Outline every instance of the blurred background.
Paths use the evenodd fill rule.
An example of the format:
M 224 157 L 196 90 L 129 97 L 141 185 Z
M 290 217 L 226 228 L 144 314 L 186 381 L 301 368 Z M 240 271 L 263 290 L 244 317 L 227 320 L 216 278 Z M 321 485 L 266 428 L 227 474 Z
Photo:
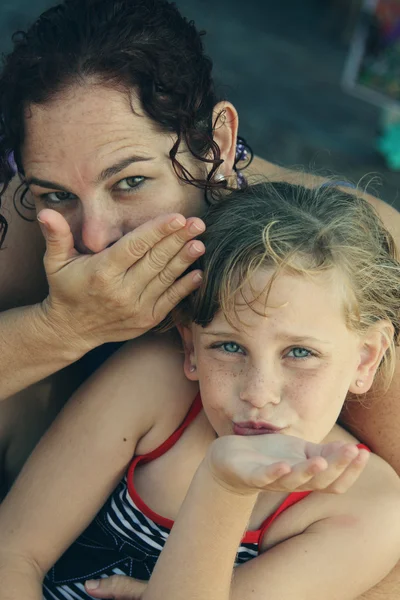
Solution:
M 207 52 L 214 60 L 215 74 L 220 95 L 234 103 L 240 114 L 240 131 L 258 155 L 286 167 L 301 167 L 321 174 L 335 172 L 357 182 L 364 177 L 369 190 L 400 209 L 400 166 L 382 154 L 382 145 L 378 141 L 397 110 L 380 101 L 374 103 L 356 96 L 343 88 L 342 79 L 348 57 L 357 55 L 359 22 L 362 0 L 176 0 L 181 12 L 208 33 L 204 39 Z M 0 52 L 10 50 L 10 36 L 14 31 L 25 27 L 44 9 L 56 3 L 52 0 L 0 0 Z M 391 136 L 391 143 L 400 156 L 400 138 Z M 367 0 L 369 8 L 382 0 Z M 383 0 L 399 6 L 400 0 Z

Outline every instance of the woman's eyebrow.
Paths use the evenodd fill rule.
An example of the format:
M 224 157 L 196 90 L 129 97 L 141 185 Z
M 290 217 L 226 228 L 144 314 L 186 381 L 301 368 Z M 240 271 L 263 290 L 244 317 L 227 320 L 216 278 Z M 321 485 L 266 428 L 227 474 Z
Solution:
M 59 184 L 47 180 L 43 180 L 39 178 L 32 176 L 33 177 L 26 178 L 25 181 L 26 185 L 29 186 L 33 184 L 44 188 L 51 189 L 56 189 L 70 194 L 70 190 Z
M 137 155 L 133 155 L 124 159 L 113 165 L 104 169 L 98 177 L 96 183 L 101 183 L 120 172 L 133 163 L 149 161 L 154 160 L 155 157 L 146 157 Z M 31 176 L 25 179 L 25 183 L 29 186 L 33 184 L 48 189 L 55 189 L 69 193 L 70 191 L 65 187 L 57 183 Z
M 109 167 L 108 167 L 101 172 L 97 180 L 97 183 L 103 182 L 113 176 L 117 174 L 133 163 L 154 160 L 154 157 L 147 157 L 136 155 L 128 157 Z

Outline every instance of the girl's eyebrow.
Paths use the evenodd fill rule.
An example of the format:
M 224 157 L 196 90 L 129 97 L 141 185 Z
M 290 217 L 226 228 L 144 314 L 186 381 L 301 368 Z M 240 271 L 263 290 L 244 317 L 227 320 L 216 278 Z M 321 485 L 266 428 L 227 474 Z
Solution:
M 239 333 L 231 330 L 229 331 L 201 331 L 200 334 L 202 336 L 222 336 L 220 337 L 227 336 L 231 336 L 236 333 L 236 334 Z
M 322 339 L 307 335 L 292 335 L 287 333 L 277 334 L 277 338 L 294 344 L 297 343 L 320 343 L 330 345 L 332 345 L 332 342 L 327 340 L 322 340 Z M 239 332 L 229 331 L 201 331 L 200 334 L 202 336 L 218 336 L 222 337 L 227 336 L 231 336 Z
M 285 340 L 291 343 L 320 343 L 325 344 L 332 345 L 332 342 L 328 340 L 324 340 L 308 335 L 293 335 L 285 333 L 276 336 L 280 339 Z
M 148 157 L 137 155 L 133 155 L 126 158 L 111 166 L 104 169 L 97 178 L 96 183 L 101 183 L 120 172 L 129 166 L 134 163 L 154 160 L 154 157 Z M 55 189 L 69 193 L 70 191 L 64 186 L 57 183 L 31 176 L 31 177 L 26 178 L 25 183 L 29 186 L 33 184 L 48 189 Z

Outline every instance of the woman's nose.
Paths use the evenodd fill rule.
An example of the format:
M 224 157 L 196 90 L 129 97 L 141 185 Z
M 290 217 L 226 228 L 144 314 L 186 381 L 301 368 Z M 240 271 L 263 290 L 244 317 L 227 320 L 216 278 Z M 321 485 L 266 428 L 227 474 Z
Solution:
M 111 245 L 123 236 L 123 225 L 120 219 L 117 211 L 110 209 L 101 211 L 100 209 L 92 210 L 84 210 L 81 227 L 81 244 L 85 253 L 98 253 Z
M 279 381 L 279 375 L 276 373 L 272 373 L 267 369 L 260 369 L 253 368 L 249 372 L 244 382 L 240 395 L 240 399 L 250 404 L 256 408 L 262 408 L 268 404 L 277 404 L 280 402 L 281 394 L 281 387 Z

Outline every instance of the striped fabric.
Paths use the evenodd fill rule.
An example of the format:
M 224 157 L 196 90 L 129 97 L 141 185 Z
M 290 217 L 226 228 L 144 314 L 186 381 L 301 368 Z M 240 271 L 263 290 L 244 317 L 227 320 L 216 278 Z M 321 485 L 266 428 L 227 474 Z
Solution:
M 126 575 L 142 580 L 149 580 L 159 555 L 163 548 L 172 526 L 173 522 L 153 512 L 138 495 L 134 486 L 134 472 L 137 465 L 155 459 L 170 449 L 202 409 L 201 400 L 198 395 L 184 421 L 171 437 L 152 453 L 134 458 L 126 475 L 116 488 L 91 524 L 72 546 L 64 554 L 46 576 L 43 587 L 43 595 L 46 600 L 77 600 L 91 598 L 84 590 L 84 580 L 120 574 Z M 258 555 L 259 545 L 266 530 L 282 511 L 307 496 L 308 491 L 289 495 L 276 512 L 268 517 L 259 530 L 246 532 L 238 549 L 236 565 L 242 564 Z

